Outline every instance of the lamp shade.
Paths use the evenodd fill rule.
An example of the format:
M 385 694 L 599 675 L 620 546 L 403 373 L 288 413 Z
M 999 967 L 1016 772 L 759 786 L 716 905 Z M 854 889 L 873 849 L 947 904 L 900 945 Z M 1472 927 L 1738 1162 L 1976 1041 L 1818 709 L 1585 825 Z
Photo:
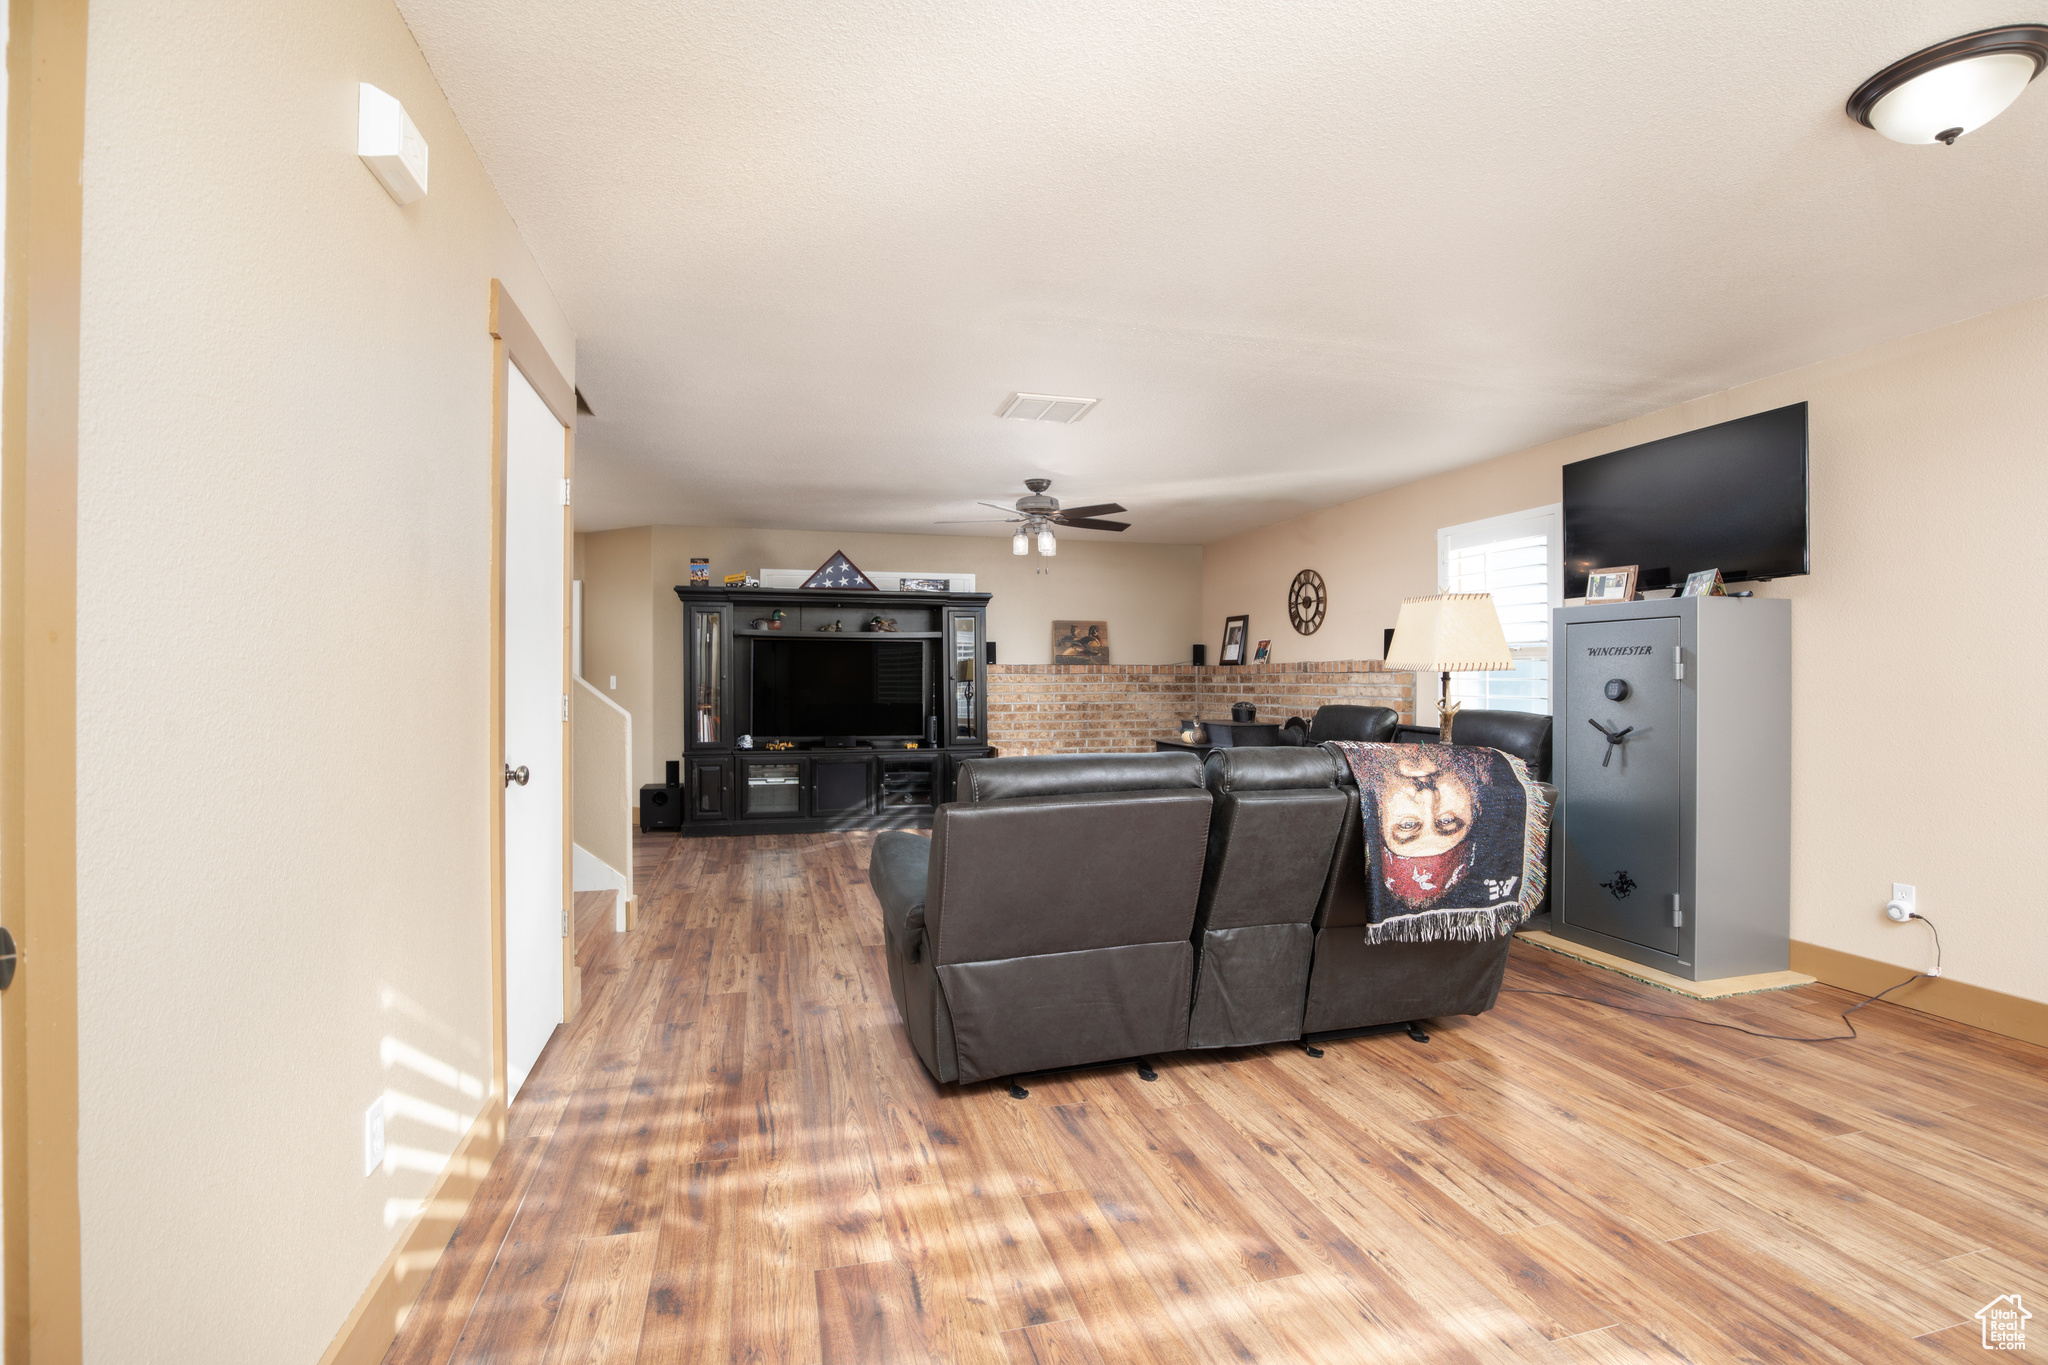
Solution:
M 1390 670 L 1439 672 L 1510 670 L 1515 665 L 1490 593 L 1448 593 L 1430 597 L 1403 599 L 1386 665 Z

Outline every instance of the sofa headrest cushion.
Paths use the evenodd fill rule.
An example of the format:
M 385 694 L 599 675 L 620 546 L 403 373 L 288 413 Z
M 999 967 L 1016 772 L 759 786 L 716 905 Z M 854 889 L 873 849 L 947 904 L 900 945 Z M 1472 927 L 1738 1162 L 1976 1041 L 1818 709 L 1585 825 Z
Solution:
M 959 799 L 970 802 L 1046 796 L 1200 788 L 1204 787 L 1202 762 L 1191 752 L 1168 752 L 1151 754 L 1070 754 L 969 760 L 962 765 L 958 786 Z
M 1220 795 L 1233 792 L 1333 788 L 1337 783 L 1339 762 L 1321 747 L 1250 747 L 1214 750 L 1205 760 L 1205 780 L 1211 792 Z
M 1310 724 L 1307 742 L 1313 745 L 1332 740 L 1345 740 L 1359 742 L 1388 742 L 1399 723 L 1399 713 L 1387 707 L 1341 704 L 1329 704 L 1319 708 Z
M 1453 724 L 1453 738 L 1456 745 L 1492 748 L 1515 755 L 1527 764 L 1532 776 L 1541 779 L 1548 778 L 1552 755 L 1552 716 L 1490 709 L 1459 712 Z

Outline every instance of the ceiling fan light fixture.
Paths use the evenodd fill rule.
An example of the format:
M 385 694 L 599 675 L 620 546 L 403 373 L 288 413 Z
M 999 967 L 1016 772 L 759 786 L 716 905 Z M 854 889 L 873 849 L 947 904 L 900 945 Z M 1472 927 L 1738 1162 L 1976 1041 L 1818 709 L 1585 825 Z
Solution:
M 2009 107 L 2048 63 L 2048 24 L 2021 24 L 1983 30 L 1938 43 L 1891 64 L 1858 87 L 1845 106 L 1849 116 L 1895 142 L 1911 145 L 1953 144 L 1957 138 L 1980 127 Z
M 1052 557 L 1057 555 L 1057 542 L 1052 528 L 1048 525 L 1040 528 L 1038 535 L 1038 551 L 1043 556 Z
M 1024 556 L 1029 554 L 1029 542 L 1024 530 L 1020 527 L 1012 537 L 1012 550 L 1014 555 Z

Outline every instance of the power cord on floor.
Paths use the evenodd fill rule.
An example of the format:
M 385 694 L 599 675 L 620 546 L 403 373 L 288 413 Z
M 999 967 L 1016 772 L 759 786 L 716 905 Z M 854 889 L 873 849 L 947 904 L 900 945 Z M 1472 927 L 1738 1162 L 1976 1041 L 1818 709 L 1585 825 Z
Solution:
M 1925 923 L 1934 935 L 1937 960 L 1929 973 L 1917 973 L 1853 1005 L 1840 1016 L 1848 1030 L 1844 1035 L 1810 1036 L 1776 1035 L 1746 1028 L 1737 1025 L 1642 1009 L 1563 992 L 1533 988 L 1502 987 L 1504 992 L 1551 996 L 1649 1017 L 1730 1030 L 1761 1039 L 1807 1043 L 1820 1043 L 1855 1040 L 1859 1035 L 1849 1015 L 1916 981 L 1940 976 L 1942 952 L 1938 930 L 1931 920 L 1917 913 L 1912 917 Z

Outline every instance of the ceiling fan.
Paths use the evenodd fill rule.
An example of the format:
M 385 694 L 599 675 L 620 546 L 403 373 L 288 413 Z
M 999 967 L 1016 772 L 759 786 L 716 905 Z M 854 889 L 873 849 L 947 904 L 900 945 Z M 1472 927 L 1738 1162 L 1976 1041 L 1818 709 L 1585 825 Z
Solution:
M 1014 509 L 987 502 L 978 505 L 1016 514 L 1002 518 L 939 522 L 934 524 L 985 524 L 994 523 L 1019 524 L 1013 539 L 1013 554 L 1029 554 L 1029 537 L 1036 535 L 1040 555 L 1053 556 L 1058 550 L 1053 528 L 1057 526 L 1120 532 L 1128 528 L 1129 523 L 1099 519 L 1098 514 L 1125 512 L 1125 508 L 1114 502 L 1062 509 L 1058 499 L 1047 494 L 1051 481 L 1043 477 L 1025 480 L 1028 493 L 1016 501 Z

